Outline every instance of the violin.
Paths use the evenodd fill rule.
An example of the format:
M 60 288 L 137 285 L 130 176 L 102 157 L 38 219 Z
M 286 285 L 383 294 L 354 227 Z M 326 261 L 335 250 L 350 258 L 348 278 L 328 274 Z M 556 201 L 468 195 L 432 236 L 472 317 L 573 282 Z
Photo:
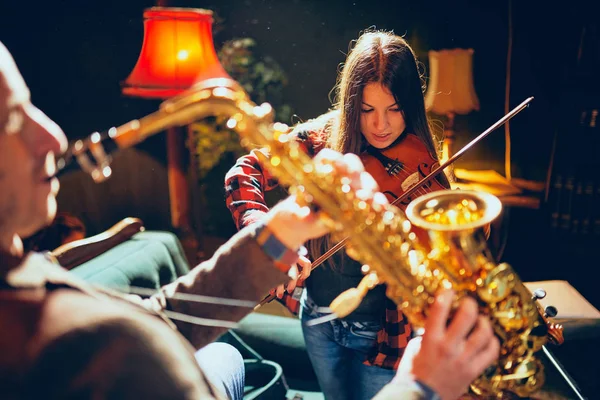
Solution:
M 402 198 L 394 205 L 404 210 L 412 200 L 427 193 L 438 190 L 448 189 L 450 184 L 442 172 L 437 176 L 423 180 L 440 164 L 437 160 L 429 151 L 423 142 L 415 134 L 407 133 L 400 136 L 398 140 L 391 146 L 382 150 L 370 146 L 360 156 L 366 171 L 371 174 L 379 186 L 379 190 L 385 194 L 390 203 L 394 203 L 397 199 Z M 420 186 L 414 192 L 407 196 L 402 196 L 405 192 L 417 184 Z

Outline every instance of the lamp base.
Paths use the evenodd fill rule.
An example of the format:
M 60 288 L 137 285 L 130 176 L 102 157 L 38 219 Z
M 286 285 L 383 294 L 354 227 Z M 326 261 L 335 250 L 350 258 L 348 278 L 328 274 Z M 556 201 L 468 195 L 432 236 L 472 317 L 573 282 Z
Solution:
M 171 222 L 173 227 L 179 231 L 178 236 L 183 246 L 190 265 L 196 265 L 198 261 L 200 248 L 200 244 L 192 227 L 190 213 L 190 194 L 184 166 L 185 155 L 184 153 L 186 136 L 182 129 L 177 127 L 168 128 L 167 135 L 167 144 L 168 176 L 171 211 Z
M 446 114 L 447 120 L 444 131 L 444 136 L 442 146 L 441 164 L 445 162 L 452 157 L 454 152 L 453 150 L 455 138 L 454 124 L 454 120 L 455 114 L 451 112 Z
M 453 151 L 452 151 L 454 143 L 453 130 L 452 132 L 452 136 L 447 135 L 449 134 L 447 133 L 451 131 L 444 130 L 444 139 L 442 145 L 442 152 L 440 160 L 441 164 L 442 163 L 446 162 L 452 155 Z

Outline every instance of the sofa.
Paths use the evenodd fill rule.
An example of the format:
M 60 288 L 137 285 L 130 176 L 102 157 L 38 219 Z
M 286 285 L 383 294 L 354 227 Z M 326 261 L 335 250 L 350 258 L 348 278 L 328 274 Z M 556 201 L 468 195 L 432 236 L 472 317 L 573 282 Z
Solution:
M 92 283 L 127 291 L 132 287 L 157 288 L 186 273 L 190 267 L 185 259 L 182 247 L 176 235 L 169 232 L 145 231 L 142 222 L 136 219 L 127 219 L 112 227 L 117 228 L 78 243 L 69 244 L 70 248 L 55 249 L 54 254 L 76 275 Z M 323 400 L 322 396 L 306 351 L 299 319 L 260 310 L 252 313 L 240 321 L 237 328 L 229 331 L 217 340 L 230 343 L 240 350 L 246 362 L 246 400 L 257 399 L 290 399 Z M 542 301 L 542 306 L 555 305 L 559 311 L 560 322 L 564 324 L 566 342 L 561 346 L 547 345 L 549 352 L 541 356 L 546 370 L 546 385 L 542 394 L 533 398 L 562 399 L 579 398 L 577 391 L 584 398 L 592 398 L 600 389 L 600 383 L 596 380 L 597 371 L 596 360 L 600 360 L 600 349 L 596 342 L 600 334 L 600 313 L 579 294 L 567 281 L 547 281 L 526 283 L 531 291 L 539 287 L 545 287 L 549 295 Z M 73 256 L 72 249 L 81 252 L 86 246 L 85 255 Z
M 185 257 L 183 247 L 175 234 L 165 231 L 148 231 L 144 229 L 143 222 L 136 218 L 125 218 L 101 234 L 62 245 L 51 252 L 65 268 L 69 269 L 71 273 L 93 284 L 129 293 L 134 288 L 157 289 L 189 271 L 190 267 Z M 239 323 L 239 327 L 226 333 L 216 340 L 229 343 L 237 348 L 243 356 L 246 364 L 246 391 L 245 400 L 266 399 L 303 398 L 309 400 L 323 399 L 304 348 L 304 343 L 298 319 L 269 315 L 262 313 L 252 313 Z M 260 347 L 260 354 L 252 347 Z M 282 363 L 272 361 L 278 358 Z

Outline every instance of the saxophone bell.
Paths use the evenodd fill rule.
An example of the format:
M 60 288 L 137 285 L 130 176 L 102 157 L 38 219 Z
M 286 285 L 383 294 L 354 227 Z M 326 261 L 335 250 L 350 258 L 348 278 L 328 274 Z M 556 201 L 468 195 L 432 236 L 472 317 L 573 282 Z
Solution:
M 484 227 L 500 215 L 502 208 L 501 202 L 496 196 L 483 192 L 456 190 L 446 190 L 430 193 L 415 200 L 407 207 L 406 215 L 413 225 L 425 229 L 428 233 L 432 249 L 427 256 L 449 279 L 458 297 L 471 296 L 479 302 L 481 313 L 488 316 L 501 343 L 501 354 L 499 360 L 471 385 L 472 392 L 485 397 L 494 397 L 503 392 L 511 392 L 523 398 L 540 389 L 544 382 L 544 368 L 536 354 L 549 339 L 548 326 L 530 292 L 523 284 L 513 269 L 506 263 L 496 263 L 487 244 Z
M 502 204 L 496 196 L 483 192 L 456 190 L 443 190 L 430 193 L 416 199 L 410 203 L 406 210 L 406 215 L 412 225 L 423 229 L 428 234 L 431 250 L 427 256 L 431 260 L 436 260 L 436 264 L 453 283 L 453 289 L 457 291 L 472 291 L 476 289 L 475 284 L 478 279 L 490 279 L 489 275 L 479 277 L 480 272 L 494 266 L 495 262 L 487 243 L 485 228 L 501 214 Z M 491 301 L 500 301 L 500 297 L 505 295 L 506 285 L 496 278 L 497 287 L 491 282 L 481 294 Z

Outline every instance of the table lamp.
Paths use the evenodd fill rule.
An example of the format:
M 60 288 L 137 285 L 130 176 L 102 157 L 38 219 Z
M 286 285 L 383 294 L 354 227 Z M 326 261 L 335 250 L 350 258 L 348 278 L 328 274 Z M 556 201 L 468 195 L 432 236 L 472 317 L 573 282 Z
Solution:
M 444 130 L 444 136 L 441 163 L 447 160 L 453 155 L 453 146 L 455 138 L 454 127 L 454 119 L 456 114 L 465 115 L 475 110 L 479 110 L 479 100 L 475 91 L 473 79 L 473 69 L 472 58 L 474 49 L 456 49 L 446 49 L 438 51 L 429 51 L 430 75 L 428 87 L 425 97 L 425 104 L 427 111 L 440 115 L 445 115 L 447 119 Z

